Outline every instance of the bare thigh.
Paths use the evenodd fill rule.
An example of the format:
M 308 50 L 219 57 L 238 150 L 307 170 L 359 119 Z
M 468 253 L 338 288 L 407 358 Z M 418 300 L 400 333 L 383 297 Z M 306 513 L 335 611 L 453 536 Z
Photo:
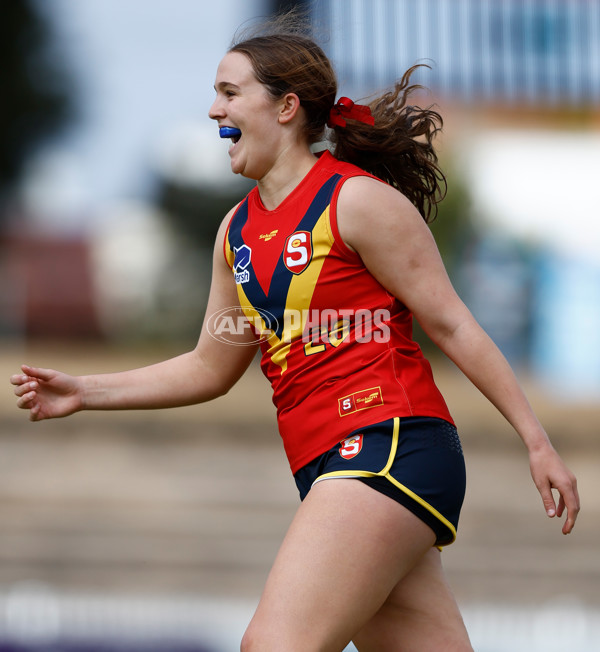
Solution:
M 355 634 L 375 616 L 399 582 L 434 544 L 435 536 L 432 530 L 403 506 L 357 480 L 336 479 L 320 482 L 313 487 L 299 509 L 278 553 L 256 612 L 242 642 L 242 651 L 279 652 L 341 652 Z
M 444 575 L 441 562 L 441 553 L 433 547 L 398 584 L 392 591 L 382 607 L 353 639 L 359 652 L 445 652 L 472 652 L 471 644 L 456 602 Z

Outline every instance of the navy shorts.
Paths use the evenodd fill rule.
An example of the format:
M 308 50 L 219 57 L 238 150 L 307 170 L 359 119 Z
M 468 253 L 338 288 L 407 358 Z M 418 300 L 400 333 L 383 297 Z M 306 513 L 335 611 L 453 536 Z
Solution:
M 412 512 L 433 529 L 436 535 L 436 546 L 443 546 L 454 542 L 466 486 L 465 467 L 462 449 L 456 428 L 445 420 L 427 417 L 404 417 L 387 420 L 353 431 L 341 442 L 299 470 L 294 476 L 302 501 L 316 482 L 331 478 L 355 478 L 397 501 Z

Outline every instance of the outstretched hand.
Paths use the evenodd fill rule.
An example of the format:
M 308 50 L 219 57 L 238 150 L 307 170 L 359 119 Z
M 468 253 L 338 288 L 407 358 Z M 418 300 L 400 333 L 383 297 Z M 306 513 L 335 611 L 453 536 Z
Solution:
M 563 535 L 571 532 L 575 523 L 580 507 L 580 503 L 576 478 L 566 466 L 560 457 L 552 447 L 548 445 L 542 449 L 530 452 L 530 468 L 532 477 L 537 488 L 541 495 L 546 512 L 549 517 L 561 517 L 566 509 L 567 517 L 562 529 Z M 558 492 L 558 504 L 556 504 L 552 489 Z
M 82 405 L 80 386 L 77 378 L 51 369 L 38 368 L 22 365 L 22 373 L 11 376 L 10 381 L 15 387 L 14 393 L 18 397 L 17 406 L 22 409 L 29 410 L 29 420 L 34 421 L 67 416 L 81 409 Z

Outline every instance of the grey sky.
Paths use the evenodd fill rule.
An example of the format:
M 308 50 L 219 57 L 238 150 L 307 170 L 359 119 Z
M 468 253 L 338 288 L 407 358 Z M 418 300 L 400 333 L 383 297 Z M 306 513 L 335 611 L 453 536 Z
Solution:
M 41 4 L 55 22 L 61 41 L 76 72 L 83 118 L 65 141 L 59 143 L 65 176 L 72 175 L 71 184 L 82 184 L 82 193 L 92 201 L 101 201 L 121 195 L 140 195 L 146 190 L 155 149 L 168 131 L 181 122 L 196 122 L 209 128 L 213 125 L 206 115 L 214 93 L 212 88 L 217 64 L 224 53 L 236 29 L 246 20 L 263 14 L 265 3 L 261 0 L 221 0 L 217 3 L 194 0 L 45 0 Z

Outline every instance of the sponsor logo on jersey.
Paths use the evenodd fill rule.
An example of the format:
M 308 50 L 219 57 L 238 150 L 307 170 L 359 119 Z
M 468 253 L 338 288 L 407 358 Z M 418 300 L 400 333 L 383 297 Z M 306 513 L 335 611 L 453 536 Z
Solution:
M 362 449 L 363 443 L 363 434 L 358 434 L 345 439 L 340 443 L 339 453 L 341 457 L 347 460 L 351 459 L 358 455 Z
M 284 263 L 288 270 L 295 274 L 300 274 L 307 268 L 312 258 L 313 253 L 311 232 L 305 231 L 298 231 L 287 237 L 284 248 Z
M 266 234 L 261 234 L 258 238 L 267 242 L 278 234 L 278 230 L 276 229 Z
M 361 410 L 367 409 L 379 406 L 384 404 L 382 393 L 380 386 L 359 391 L 338 399 L 339 416 L 345 416 Z
M 250 265 L 251 259 L 251 249 L 248 245 L 244 244 L 237 248 L 234 247 L 234 264 L 233 268 L 236 284 L 242 284 L 248 282 L 250 279 L 250 273 L 246 268 Z

